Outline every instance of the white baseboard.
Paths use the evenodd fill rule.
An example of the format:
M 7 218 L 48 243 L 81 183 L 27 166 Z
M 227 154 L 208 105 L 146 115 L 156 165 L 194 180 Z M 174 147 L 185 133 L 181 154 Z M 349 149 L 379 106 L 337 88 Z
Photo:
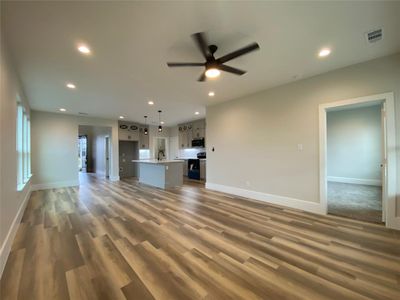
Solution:
M 22 218 L 27 204 L 31 194 L 31 185 L 26 188 L 28 189 L 24 198 L 21 204 L 13 221 L 6 237 L 0 250 L 0 277 L 1 279 L 12 245 Z
M 206 182 L 206 188 L 212 190 L 218 191 L 243 197 L 257 200 L 273 204 L 302 210 L 314 213 L 321 214 L 325 214 L 325 213 L 320 203 L 313 202 L 282 196 L 270 194 L 254 191 L 223 185 L 212 183 Z
M 347 183 L 354 184 L 367 185 L 378 186 L 382 186 L 382 184 L 381 180 L 367 179 L 353 178 L 339 177 L 331 176 L 327 176 L 327 180 L 333 182 Z
M 50 189 L 57 188 L 70 187 L 75 186 L 79 186 L 79 180 L 72 180 L 70 181 L 64 181 L 48 183 L 38 184 L 33 184 L 31 190 L 33 191 Z
M 112 181 L 119 181 L 120 180 L 120 176 L 111 176 L 108 178 Z

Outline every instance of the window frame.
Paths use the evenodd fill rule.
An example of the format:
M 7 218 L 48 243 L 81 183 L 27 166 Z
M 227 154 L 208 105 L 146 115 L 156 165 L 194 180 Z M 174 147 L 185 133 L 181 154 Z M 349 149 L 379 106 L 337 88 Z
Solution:
M 25 108 L 20 101 L 17 101 L 16 133 L 16 146 L 17 160 L 16 164 L 17 174 L 17 191 L 23 190 L 29 181 L 31 177 L 31 151 L 30 124 L 30 120 Z

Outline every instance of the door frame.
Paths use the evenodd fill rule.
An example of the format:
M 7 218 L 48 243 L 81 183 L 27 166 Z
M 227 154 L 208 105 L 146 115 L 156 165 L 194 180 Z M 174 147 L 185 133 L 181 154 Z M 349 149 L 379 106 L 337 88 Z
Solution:
M 110 160 L 111 153 L 110 140 L 110 136 L 106 135 L 108 136 L 105 136 L 105 163 L 106 161 L 105 170 L 105 176 L 106 178 L 110 178 L 111 164 L 111 158 Z
M 335 108 L 347 106 L 361 107 L 367 105 L 384 103 L 386 111 L 385 114 L 386 127 L 386 132 L 383 132 L 386 138 L 386 156 L 386 163 L 386 178 L 383 175 L 382 182 L 383 191 L 382 200 L 383 204 L 382 207 L 385 218 L 385 226 L 391 228 L 400 229 L 400 216 L 396 217 L 396 159 L 395 123 L 394 98 L 393 91 L 387 93 L 379 94 L 356 98 L 349 99 L 321 104 L 319 106 L 319 145 L 320 167 L 319 174 L 320 184 L 320 202 L 323 213 L 327 214 L 328 205 L 327 200 L 327 112 Z
M 86 150 L 85 161 L 86 159 L 85 166 L 86 172 L 84 173 L 89 173 L 88 167 L 88 163 L 89 159 L 88 161 L 89 146 L 88 135 L 84 134 L 85 135 L 78 135 L 78 137 L 79 143 L 81 138 L 85 138 L 86 142 Z M 79 155 L 81 154 L 80 152 Z M 81 149 L 80 150 L 81 152 Z

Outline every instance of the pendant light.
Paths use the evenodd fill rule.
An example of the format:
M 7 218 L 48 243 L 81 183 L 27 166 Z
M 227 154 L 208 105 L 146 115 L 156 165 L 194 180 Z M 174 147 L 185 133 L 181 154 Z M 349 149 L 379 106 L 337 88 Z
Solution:
M 147 135 L 148 135 L 147 122 L 147 116 L 144 116 L 145 122 L 144 134 Z
M 163 111 L 160 110 L 158 111 L 159 115 L 159 121 L 158 132 L 162 132 L 161 119 L 161 112 Z

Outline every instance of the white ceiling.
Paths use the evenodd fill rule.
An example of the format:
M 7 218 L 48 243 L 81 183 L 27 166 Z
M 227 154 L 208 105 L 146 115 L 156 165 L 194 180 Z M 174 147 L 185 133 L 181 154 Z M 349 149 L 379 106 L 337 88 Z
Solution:
M 71 113 L 85 112 L 92 116 L 117 119 L 119 115 L 124 115 L 126 120 L 143 121 L 143 115 L 148 115 L 153 122 L 158 121 L 157 109 L 163 109 L 163 118 L 168 125 L 205 116 L 206 106 L 293 81 L 295 76 L 305 78 L 346 66 L 400 51 L 400 2 L 247 2 L 150 2 L 2 2 L 2 27 L 5 31 L 9 46 L 32 108 L 37 110 L 54 111 L 63 106 Z M 243 77 L 225 73 L 218 79 L 203 83 L 197 82 L 202 68 L 167 68 L 166 61 L 204 61 L 189 35 L 201 31 L 209 32 L 209 40 L 219 46 L 217 57 L 255 41 L 260 44 L 260 50 L 226 64 L 249 71 Z M 380 27 L 384 28 L 384 39 L 373 45 L 367 44 L 364 35 L 366 31 Z M 94 52 L 91 56 L 84 56 L 75 49 L 79 42 L 86 42 Z M 332 54 L 324 59 L 318 59 L 317 54 L 322 47 L 332 47 Z M 70 81 L 78 85 L 76 90 L 65 89 L 65 83 Z M 149 98 L 157 103 L 152 108 L 146 104 Z M 217 95 L 210 99 L 207 94 L 212 89 Z M 194 111 L 200 111 L 200 116 L 195 116 Z

